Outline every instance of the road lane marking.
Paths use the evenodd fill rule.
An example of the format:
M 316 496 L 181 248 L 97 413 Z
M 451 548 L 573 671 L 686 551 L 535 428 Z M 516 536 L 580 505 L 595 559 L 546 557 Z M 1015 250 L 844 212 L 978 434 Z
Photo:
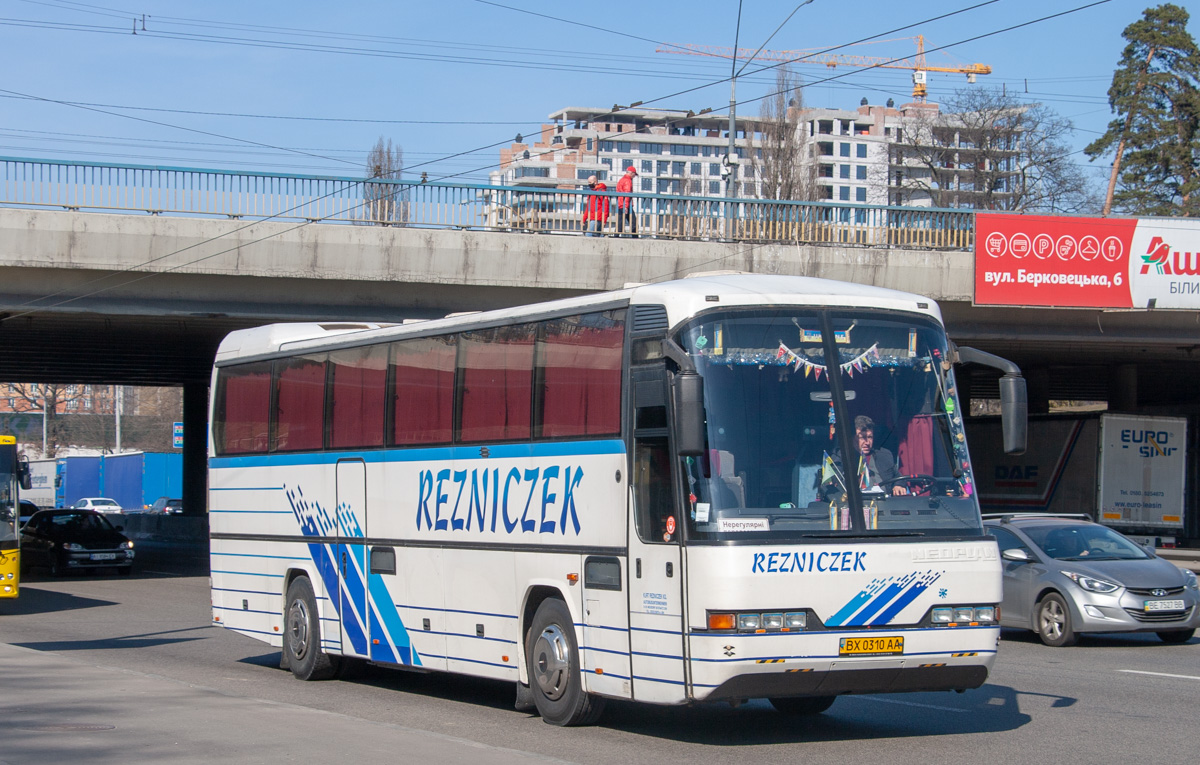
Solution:
M 1134 670 L 1123 670 L 1115 670 L 1121 673 L 1127 673 L 1145 675 L 1183 679 L 1196 680 L 1200 680 L 1200 676 L 1195 676 L 1175 674 Z
M 968 710 L 943 706 L 882 698 L 871 696 L 861 696 L 857 699 L 883 703 L 887 703 L 944 711 L 960 713 L 966 713 L 971 710 Z

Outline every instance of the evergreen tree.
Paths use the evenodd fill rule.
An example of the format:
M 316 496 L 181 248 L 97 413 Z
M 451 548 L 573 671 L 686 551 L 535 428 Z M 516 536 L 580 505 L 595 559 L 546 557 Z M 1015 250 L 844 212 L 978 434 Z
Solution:
M 1084 149 L 1091 159 L 1110 154 L 1115 158 L 1103 212 L 1107 215 L 1113 206 L 1132 214 L 1200 217 L 1200 110 L 1200 50 L 1187 29 L 1189 13 L 1177 5 L 1165 4 L 1144 10 L 1143 18 L 1124 29 L 1123 37 L 1128 41 L 1109 90 L 1109 103 L 1116 117 L 1109 125 L 1106 133 Z

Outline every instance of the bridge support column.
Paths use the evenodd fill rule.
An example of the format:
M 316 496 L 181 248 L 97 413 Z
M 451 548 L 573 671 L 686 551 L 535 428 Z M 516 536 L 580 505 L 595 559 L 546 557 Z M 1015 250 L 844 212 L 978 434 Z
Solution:
M 1123 364 L 1112 368 L 1109 380 L 1109 394 L 1108 399 L 1110 411 L 1125 412 L 1133 412 L 1137 410 L 1138 404 L 1137 366 L 1133 364 Z
M 184 426 L 183 463 L 183 483 L 182 498 L 185 515 L 207 515 L 207 406 L 208 402 L 207 385 L 202 383 L 186 383 L 183 390 L 183 418 Z
M 1050 376 L 1048 368 L 1033 368 L 1024 371 L 1027 382 L 1028 414 L 1047 414 L 1050 410 Z

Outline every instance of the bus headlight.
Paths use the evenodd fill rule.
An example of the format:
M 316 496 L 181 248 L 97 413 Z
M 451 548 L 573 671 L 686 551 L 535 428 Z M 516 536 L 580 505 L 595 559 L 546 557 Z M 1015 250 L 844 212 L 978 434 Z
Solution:
M 765 633 L 770 632 L 785 632 L 803 630 L 807 629 L 807 612 L 803 611 L 788 612 L 743 613 L 717 612 L 708 612 L 707 617 L 707 626 L 710 631 L 733 631 Z
M 933 626 L 947 626 L 951 627 L 968 626 L 995 625 L 998 620 L 998 608 L 993 605 L 988 606 L 970 606 L 936 607 L 930 611 L 930 620 Z
M 753 631 L 761 628 L 762 618 L 760 614 L 754 613 L 743 613 L 738 615 L 737 620 L 739 630 L 749 631 Z

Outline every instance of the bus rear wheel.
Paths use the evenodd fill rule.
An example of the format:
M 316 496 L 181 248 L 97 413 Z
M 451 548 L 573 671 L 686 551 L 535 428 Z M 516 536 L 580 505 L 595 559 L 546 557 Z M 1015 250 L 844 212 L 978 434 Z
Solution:
M 314 593 L 308 577 L 300 576 L 291 582 L 287 591 L 284 619 L 285 625 L 283 650 L 286 655 L 289 667 L 295 676 L 302 680 L 322 680 L 331 678 L 336 674 L 338 667 L 337 659 L 322 652 L 320 644 L 320 629 Z
M 604 700 L 583 691 L 581 678 L 579 653 L 574 632 L 573 621 L 565 602 L 558 598 L 548 598 L 541 603 L 535 613 L 526 637 L 526 656 L 531 690 L 536 708 L 546 724 L 572 726 L 594 724 L 603 712 Z

